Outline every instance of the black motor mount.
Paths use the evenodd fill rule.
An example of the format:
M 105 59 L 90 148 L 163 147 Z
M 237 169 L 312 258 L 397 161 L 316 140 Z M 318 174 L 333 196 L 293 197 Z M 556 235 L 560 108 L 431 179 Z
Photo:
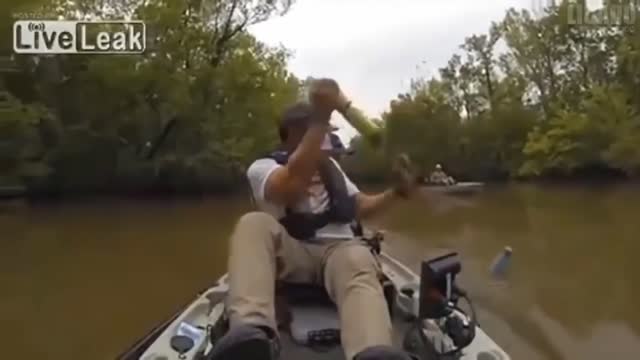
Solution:
M 404 346 L 407 351 L 414 354 L 421 360 L 440 360 L 459 359 L 462 349 L 469 345 L 475 337 L 476 319 L 473 307 L 465 292 L 456 285 L 455 280 L 462 268 L 456 251 L 436 258 L 422 262 L 421 267 L 420 292 L 418 316 L 414 324 L 405 335 Z M 436 346 L 431 339 L 427 337 L 423 331 L 426 321 L 435 321 L 438 325 L 443 336 L 448 338 L 453 342 L 454 348 L 445 351 L 437 350 L 441 346 Z M 457 304 L 460 298 L 464 298 L 471 309 L 471 316 L 467 315 Z
M 461 270 L 461 265 L 457 253 L 453 252 L 433 259 L 428 261 L 423 261 L 421 267 L 420 292 L 419 319 L 438 319 L 446 316 L 450 314 L 448 304 L 456 294 L 454 293 L 455 279 Z

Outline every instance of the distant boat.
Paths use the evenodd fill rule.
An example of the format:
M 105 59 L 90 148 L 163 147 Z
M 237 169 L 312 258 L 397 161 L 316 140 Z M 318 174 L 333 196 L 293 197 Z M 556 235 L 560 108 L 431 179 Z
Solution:
M 0 186 L 0 200 L 9 199 L 11 199 L 23 197 L 26 195 L 26 188 L 23 186 L 15 185 L 17 186 Z
M 453 194 L 471 194 L 476 193 L 484 189 L 484 183 L 480 182 L 459 182 L 451 185 L 437 184 L 425 182 L 423 187 L 429 190 L 434 191 Z

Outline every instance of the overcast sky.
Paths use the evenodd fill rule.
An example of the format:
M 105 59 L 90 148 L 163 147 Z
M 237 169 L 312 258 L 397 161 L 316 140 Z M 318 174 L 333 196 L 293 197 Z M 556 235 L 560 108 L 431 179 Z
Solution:
M 331 77 L 337 80 L 347 95 L 369 116 L 376 116 L 387 109 L 390 101 L 400 93 L 408 90 L 410 79 L 422 76 L 430 76 L 439 68 L 445 65 L 467 36 L 487 32 L 492 21 L 500 21 L 509 7 L 533 9 L 548 0 L 298 0 L 287 15 L 253 26 L 250 30 L 258 39 L 273 45 L 282 45 L 295 52 L 289 64 L 290 70 L 299 77 Z M 335 122 L 343 128 L 342 120 Z M 352 129 L 345 129 L 346 133 L 352 133 Z

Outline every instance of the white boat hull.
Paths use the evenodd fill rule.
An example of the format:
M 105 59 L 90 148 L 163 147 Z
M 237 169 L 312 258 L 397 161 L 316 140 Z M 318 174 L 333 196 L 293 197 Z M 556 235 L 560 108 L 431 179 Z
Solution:
M 202 293 L 162 329 L 161 333 L 143 349 L 139 349 L 121 357 L 119 359 L 164 360 L 196 360 L 199 353 L 207 353 L 212 346 L 207 336 L 195 344 L 192 349 L 181 356 L 171 348 L 170 342 L 174 335 L 179 334 L 180 324 L 187 323 L 193 326 L 214 331 L 218 328 L 224 313 L 224 300 L 228 290 L 227 275 L 223 275 L 214 286 L 210 287 Z M 379 257 L 384 273 L 393 284 L 396 290 L 407 289 L 414 289 L 413 293 L 409 296 L 401 291 L 396 291 L 395 296 L 394 317 L 394 344 L 401 347 L 404 333 L 411 323 L 406 320 L 409 316 L 418 314 L 419 276 L 395 259 L 382 252 Z M 510 356 L 499 347 L 480 327 L 476 327 L 476 335 L 472 343 L 462 350 L 461 356 L 454 359 L 469 360 L 483 359 L 488 360 L 510 360 Z M 284 360 L 293 359 L 345 359 L 339 345 L 327 352 L 316 352 L 303 346 L 297 345 L 283 336 L 282 350 L 280 359 Z M 439 340 L 446 347 L 447 343 Z
M 434 191 L 452 194 L 470 194 L 475 193 L 481 191 L 484 187 L 484 183 L 478 182 L 462 182 L 451 185 L 444 185 L 426 184 L 422 187 L 430 191 Z

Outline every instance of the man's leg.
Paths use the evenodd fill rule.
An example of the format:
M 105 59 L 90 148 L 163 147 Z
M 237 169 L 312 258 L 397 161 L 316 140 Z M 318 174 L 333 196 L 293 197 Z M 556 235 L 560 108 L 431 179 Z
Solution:
M 218 341 L 208 358 L 214 360 L 234 360 L 238 359 L 273 360 L 278 352 L 277 328 L 274 305 L 275 283 L 276 279 L 285 279 L 293 281 L 311 281 L 315 275 L 314 271 L 318 263 L 298 241 L 290 237 L 284 228 L 272 217 L 265 213 L 254 212 L 245 215 L 239 220 L 231 237 L 229 262 L 228 266 L 229 276 L 229 290 L 227 308 L 230 318 L 230 331 Z
M 324 263 L 324 280 L 328 293 L 337 305 L 339 309 L 341 325 L 341 339 L 347 360 L 351 360 L 357 354 L 366 349 L 376 346 L 392 346 L 392 327 L 388 310 L 379 278 L 379 267 L 369 248 L 358 240 L 337 243 L 328 247 Z
M 263 326 L 276 330 L 274 303 L 275 285 L 276 279 L 285 279 L 297 282 L 311 282 L 314 278 L 317 262 L 303 245 L 297 240 L 289 236 L 282 226 L 271 216 L 265 213 L 253 212 L 241 216 L 230 239 L 230 251 L 228 267 L 229 277 L 229 290 L 228 305 L 231 327 L 241 324 L 247 324 Z

